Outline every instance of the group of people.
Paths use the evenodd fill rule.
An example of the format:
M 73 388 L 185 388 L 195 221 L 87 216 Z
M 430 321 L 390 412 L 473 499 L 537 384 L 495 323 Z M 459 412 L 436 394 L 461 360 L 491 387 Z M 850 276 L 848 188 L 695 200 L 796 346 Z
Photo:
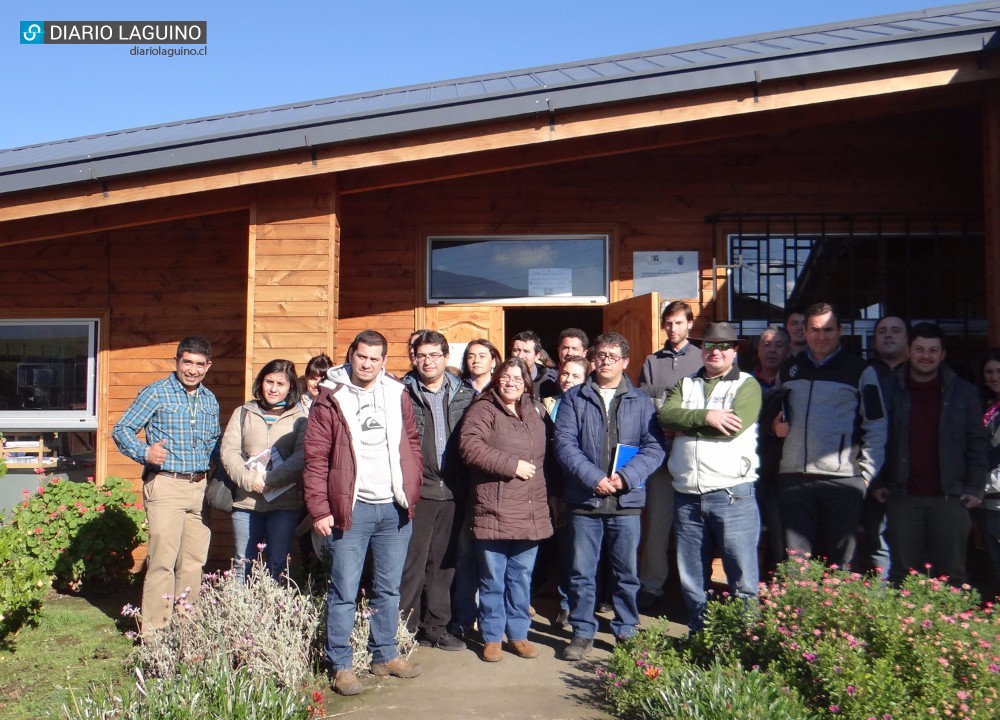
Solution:
M 411 369 L 400 381 L 385 371 L 387 339 L 372 329 L 356 335 L 342 366 L 323 355 L 311 360 L 302 379 L 288 360 L 272 360 L 257 373 L 251 400 L 236 410 L 222 434 L 217 401 L 201 382 L 211 365 L 211 347 L 203 338 L 185 338 L 178 347 L 174 374 L 143 389 L 112 433 L 121 451 L 143 465 L 143 495 L 151 532 L 142 606 L 144 633 L 165 626 L 178 600 L 196 595 L 210 535 L 202 510 L 206 474 L 215 449 L 235 486 L 233 512 L 237 567 L 266 547 L 267 569 L 278 578 L 285 570 L 303 510 L 330 562 L 325 651 L 336 691 L 349 695 L 363 691 L 354 670 L 350 639 L 366 556 L 371 552 L 371 672 L 410 679 L 422 671 L 395 649 L 400 610 L 423 645 L 451 651 L 466 649 L 470 630 L 478 622 L 484 662 L 499 662 L 506 651 L 526 659 L 540 654 L 529 638 L 533 581 L 538 554 L 553 553 L 562 610 L 556 622 L 569 622 L 573 635 L 558 655 L 569 662 L 584 659 L 593 648 L 599 603 L 610 603 L 614 637 L 625 640 L 638 630 L 640 611 L 656 611 L 668 576 L 670 537 L 675 536 L 679 580 L 692 631 L 702 628 L 714 557 L 720 556 L 733 597 L 752 604 L 758 591 L 760 534 L 765 527 L 766 569 L 792 551 L 826 557 L 831 564 L 882 567 L 891 582 L 918 568 L 963 581 L 971 509 L 982 504 L 991 559 L 1000 564 L 1000 349 L 983 364 L 983 393 L 945 366 L 945 335 L 937 325 L 883 317 L 875 327 L 875 357 L 869 362 L 843 348 L 836 309 L 822 302 L 761 333 L 755 370 L 742 372 L 736 360 L 745 343 L 728 322 L 710 323 L 694 344 L 691 306 L 676 300 L 661 312 L 666 345 L 644 359 L 637 388 L 627 379 L 631 347 L 622 335 L 609 331 L 591 342 L 583 331 L 569 327 L 558 336 L 557 367 L 547 366 L 540 337 L 529 330 L 514 335 L 507 358 L 486 338 L 468 343 L 455 369 L 447 338 L 435 330 L 417 330 L 409 339 Z

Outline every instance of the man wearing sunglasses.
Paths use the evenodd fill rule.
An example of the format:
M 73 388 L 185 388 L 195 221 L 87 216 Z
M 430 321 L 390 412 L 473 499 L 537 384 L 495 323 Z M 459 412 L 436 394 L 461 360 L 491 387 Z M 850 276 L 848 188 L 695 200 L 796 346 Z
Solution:
M 757 421 L 761 408 L 761 388 L 751 375 L 736 368 L 738 340 L 734 327 L 726 321 L 709 324 L 702 339 L 701 354 L 704 366 L 692 377 L 680 380 L 657 414 L 661 425 L 675 434 L 668 464 L 675 492 L 675 522 L 679 577 L 692 631 L 701 630 L 708 598 L 706 578 L 710 576 L 710 564 L 717 551 L 721 556 L 731 595 L 749 603 L 756 598 L 758 579 L 757 547 L 760 529 L 760 518 L 755 497 L 757 473 Z

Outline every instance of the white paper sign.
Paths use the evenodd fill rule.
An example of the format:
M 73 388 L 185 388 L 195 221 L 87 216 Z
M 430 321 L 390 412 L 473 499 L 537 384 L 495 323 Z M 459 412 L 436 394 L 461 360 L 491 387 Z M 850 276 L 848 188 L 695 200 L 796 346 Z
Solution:
M 572 268 L 530 268 L 528 272 L 528 295 L 532 297 L 555 296 L 572 297 Z
M 634 285 L 633 294 L 636 296 L 653 292 L 659 292 L 663 300 L 699 300 L 699 284 L 698 251 L 663 252 L 633 252 L 633 273 Z

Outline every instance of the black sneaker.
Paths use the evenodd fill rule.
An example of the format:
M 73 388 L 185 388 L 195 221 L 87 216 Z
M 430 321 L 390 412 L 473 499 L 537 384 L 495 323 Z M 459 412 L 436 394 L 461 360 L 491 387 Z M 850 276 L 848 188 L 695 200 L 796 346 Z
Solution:
M 560 654 L 560 659 L 567 661 L 573 662 L 582 660 L 589 654 L 593 647 L 593 639 L 574 636 L 569 644 L 563 648 Z
M 610 613 L 613 612 L 613 607 L 610 601 L 602 601 L 597 604 L 596 612 L 600 614 Z
M 447 651 L 454 651 L 465 650 L 467 647 L 464 641 L 449 632 L 445 631 L 433 644 L 433 647 Z
M 552 621 L 552 626 L 561 629 L 565 627 L 568 623 L 569 614 L 569 610 L 564 608 L 559 610 L 558 614 Z

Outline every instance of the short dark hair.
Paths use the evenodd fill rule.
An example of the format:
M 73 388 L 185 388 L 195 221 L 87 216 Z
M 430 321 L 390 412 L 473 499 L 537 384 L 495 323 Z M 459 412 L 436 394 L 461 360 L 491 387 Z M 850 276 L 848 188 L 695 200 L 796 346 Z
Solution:
M 678 300 L 669 303 L 665 306 L 661 314 L 661 327 L 667 318 L 683 311 L 688 322 L 693 322 L 693 312 L 691 306 L 686 302 Z
M 333 366 L 333 361 L 327 354 L 323 353 L 313 357 L 307 363 L 304 373 L 304 377 L 308 378 L 317 376 L 321 377 L 325 376 L 326 372 Z
M 201 336 L 189 336 L 182 339 L 177 346 L 176 358 L 181 358 L 184 353 L 204 355 L 207 360 L 211 360 L 212 354 L 212 350 L 211 343 L 205 338 Z
M 439 332 L 432 330 L 424 330 L 411 339 L 411 348 L 414 354 L 419 346 L 427 344 L 440 346 L 441 352 L 445 355 L 450 355 L 448 342 L 445 336 Z
M 518 357 L 509 357 L 507 360 L 498 365 L 491 379 L 491 386 L 495 389 L 499 387 L 499 379 L 510 367 L 516 367 L 520 370 L 525 386 L 525 391 L 529 396 L 533 396 L 534 392 L 534 384 L 532 380 L 532 370 L 522 358 Z M 481 397 L 485 395 L 484 392 Z
M 578 364 L 584 367 L 585 371 L 587 369 L 589 362 L 585 356 L 579 355 L 569 355 L 560 364 L 560 371 L 566 364 Z
M 891 318 L 899 319 L 903 324 L 908 336 L 912 329 L 909 321 L 901 316 L 892 314 L 887 314 L 880 317 L 876 322 L 873 328 L 873 334 L 877 333 L 879 326 L 885 321 Z
M 624 336 L 616 332 L 608 332 L 602 334 L 596 338 L 593 346 L 595 350 L 601 346 L 618 346 L 621 350 L 621 354 L 623 358 L 629 358 L 630 347 L 628 342 Z
M 529 330 L 524 330 L 514 335 L 511 340 L 511 349 L 515 341 L 526 342 L 533 342 L 536 354 L 541 353 L 542 349 L 541 339 L 539 335 L 533 331 Z
M 805 312 L 801 306 L 793 306 L 786 308 L 785 319 L 786 325 L 789 318 L 794 315 L 803 315 L 804 317 Z
M 468 369 L 467 358 L 468 350 L 474 345 L 478 345 L 486 348 L 489 352 L 495 365 L 498 366 L 502 363 L 502 358 L 500 352 L 492 342 L 485 338 L 481 338 L 469 342 L 466 346 L 466 351 L 463 355 L 461 364 L 462 378 L 468 378 Z
M 301 395 L 296 369 L 293 362 L 282 359 L 274 359 L 265 364 L 257 374 L 252 385 L 251 396 L 261 404 L 266 404 L 263 398 L 262 386 L 265 376 L 280 373 L 285 376 L 289 386 L 289 390 L 286 399 L 286 408 L 291 409 L 299 402 Z
M 835 322 L 838 326 L 841 324 L 840 317 L 835 307 L 828 303 L 824 302 L 818 302 L 807 307 L 803 313 L 805 319 L 807 322 L 809 318 L 829 313 L 831 313 Z
M 946 335 L 944 331 L 938 324 L 931 322 L 918 322 L 910 330 L 908 336 L 909 344 L 912 344 L 916 338 L 935 339 L 939 339 L 943 349 L 946 342 Z
M 348 353 L 348 358 L 355 352 L 360 344 L 365 344 L 371 346 L 378 346 L 382 348 L 383 358 L 387 356 L 388 342 L 384 335 L 376 331 L 368 329 L 357 334 L 349 348 Z
M 582 329 L 576 328 L 566 328 L 559 333 L 559 345 L 564 338 L 575 338 L 581 341 L 583 348 L 587 348 L 589 344 L 589 339 L 586 333 Z

